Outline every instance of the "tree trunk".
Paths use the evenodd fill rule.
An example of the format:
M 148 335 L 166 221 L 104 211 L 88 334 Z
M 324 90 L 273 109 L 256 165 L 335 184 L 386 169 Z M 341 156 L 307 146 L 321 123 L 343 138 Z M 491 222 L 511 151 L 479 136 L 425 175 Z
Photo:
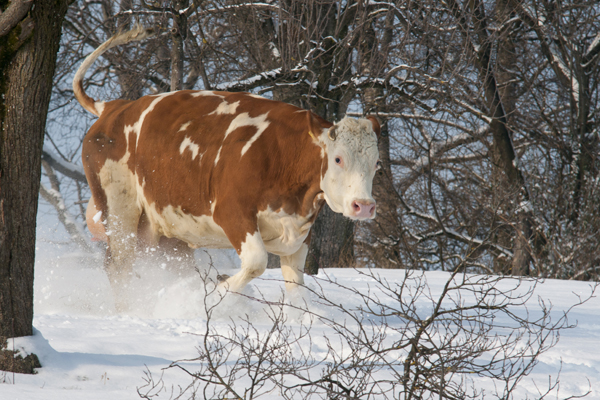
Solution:
M 512 141 L 512 132 L 508 124 L 508 119 L 505 106 L 499 90 L 496 77 L 497 73 L 493 68 L 492 48 L 493 43 L 488 33 L 488 22 L 485 12 L 484 4 L 480 0 L 470 3 L 475 18 L 474 29 L 478 47 L 474 49 L 476 63 L 484 92 L 488 114 L 491 119 L 490 126 L 493 136 L 493 151 L 495 157 L 506 177 L 508 189 L 517 205 L 517 230 L 513 249 L 514 255 L 511 266 L 513 275 L 529 275 L 529 266 L 533 260 L 531 253 L 530 241 L 533 230 L 533 219 L 529 196 L 524 177 L 519 167 Z M 469 31 L 464 20 L 460 20 L 465 33 Z M 505 48 L 501 51 L 511 51 Z M 455 14 L 460 18 L 460 14 Z
M 529 265 L 533 262 L 531 243 L 533 236 L 533 214 L 528 204 L 529 198 L 526 189 L 524 179 L 510 182 L 512 186 L 512 191 L 518 190 L 517 194 L 524 193 L 517 199 L 521 201 L 518 205 L 516 227 L 513 234 L 513 258 L 511 266 L 512 275 L 530 275 Z M 497 47 L 497 61 L 496 76 L 498 88 L 498 92 L 506 120 L 506 124 L 511 125 L 511 115 L 515 113 L 516 96 L 515 71 L 517 70 L 515 53 L 516 31 L 512 28 L 508 28 L 505 33 L 499 37 Z M 496 7 L 497 17 L 502 24 L 514 18 L 514 11 L 509 5 L 507 0 L 497 0 Z
M 39 0 L 26 18 L 5 36 L 0 38 L 2 58 L 1 70 L 0 139 L 0 336 L 13 337 L 32 335 L 33 303 L 33 290 L 36 220 L 41 171 L 41 157 L 47 113 L 57 52 L 59 47 L 62 22 L 69 3 L 63 0 Z
M 184 49 L 184 42 L 187 31 L 187 16 L 179 13 L 179 11 L 184 10 L 188 5 L 188 0 L 177 0 L 173 2 L 174 7 L 172 36 L 171 61 L 171 80 L 170 87 L 171 91 L 174 91 L 183 89 Z
M 319 214 L 311 231 L 311 243 L 305 266 L 305 272 L 313 275 L 318 273 L 319 268 L 323 268 L 346 267 L 353 266 L 354 260 L 354 237 L 353 233 L 354 227 L 354 222 L 340 214 L 333 212 L 326 203 Z
M 498 86 L 499 96 L 505 111 L 507 124 L 512 125 L 511 120 L 515 110 L 517 82 L 515 75 L 517 59 L 515 55 L 516 31 L 513 27 L 508 27 L 502 31 L 497 40 L 497 53 L 495 69 L 495 74 Z M 502 274 L 510 274 L 516 271 L 514 265 L 522 265 L 526 258 L 521 257 L 521 251 L 525 249 L 524 236 L 519 234 L 518 230 L 521 226 L 507 227 L 506 221 L 500 220 L 495 230 L 497 236 L 496 241 L 506 248 L 513 247 L 514 258 L 510 260 L 503 258 L 494 258 L 494 272 Z M 495 197 L 494 204 L 510 205 L 515 194 L 504 173 L 502 157 L 496 142 L 490 149 L 491 167 L 491 180 Z M 513 10 L 507 4 L 507 0 L 497 0 L 495 7 L 495 16 L 498 24 L 502 24 L 511 19 Z M 517 267 L 516 272 L 520 274 L 521 267 Z
M 378 142 L 380 161 L 381 165 L 380 170 L 376 172 L 373 183 L 373 195 L 377 203 L 377 215 L 375 220 L 370 229 L 375 238 L 386 239 L 392 238 L 397 239 L 401 237 L 401 219 L 397 212 L 398 204 L 397 196 L 393 184 L 393 179 L 390 154 L 390 139 L 387 121 L 381 121 L 381 133 Z M 391 241 L 392 244 L 384 246 L 372 247 L 370 251 L 378 251 L 374 256 L 378 268 L 404 268 L 408 266 L 401 265 L 399 241 Z

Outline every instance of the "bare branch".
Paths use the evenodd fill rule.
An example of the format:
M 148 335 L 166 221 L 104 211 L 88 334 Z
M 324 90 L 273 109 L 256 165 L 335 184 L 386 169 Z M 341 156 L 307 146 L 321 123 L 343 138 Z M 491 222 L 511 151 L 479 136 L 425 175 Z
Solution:
M 28 13 L 33 3 L 33 0 L 10 0 L 8 7 L 5 11 L 0 13 L 0 37 L 7 35 Z

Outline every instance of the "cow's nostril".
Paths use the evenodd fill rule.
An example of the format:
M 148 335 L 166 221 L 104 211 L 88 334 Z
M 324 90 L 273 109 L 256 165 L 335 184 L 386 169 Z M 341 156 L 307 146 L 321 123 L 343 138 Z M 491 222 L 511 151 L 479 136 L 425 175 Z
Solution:
M 367 200 L 365 201 L 356 200 L 351 203 L 353 209 L 354 215 L 360 218 L 372 218 L 374 215 L 376 207 L 376 203 Z

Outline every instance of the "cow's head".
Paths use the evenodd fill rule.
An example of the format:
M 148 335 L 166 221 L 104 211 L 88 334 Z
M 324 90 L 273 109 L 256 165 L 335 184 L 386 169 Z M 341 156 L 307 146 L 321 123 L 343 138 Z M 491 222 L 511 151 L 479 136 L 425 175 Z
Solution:
M 332 210 L 352 219 L 365 219 L 374 218 L 376 213 L 376 203 L 372 196 L 372 187 L 373 179 L 379 163 L 377 140 L 380 130 L 379 124 L 373 116 L 366 119 L 357 119 L 346 117 L 325 132 L 321 137 L 328 163 L 328 167 L 321 181 L 321 188 L 324 193 L 325 200 Z

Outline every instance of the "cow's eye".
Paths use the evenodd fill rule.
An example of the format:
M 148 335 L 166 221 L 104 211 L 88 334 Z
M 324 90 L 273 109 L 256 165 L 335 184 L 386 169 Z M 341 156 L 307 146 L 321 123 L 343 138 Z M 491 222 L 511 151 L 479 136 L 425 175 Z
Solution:
M 342 161 L 340 157 L 336 157 L 335 160 L 336 164 L 341 165 Z

